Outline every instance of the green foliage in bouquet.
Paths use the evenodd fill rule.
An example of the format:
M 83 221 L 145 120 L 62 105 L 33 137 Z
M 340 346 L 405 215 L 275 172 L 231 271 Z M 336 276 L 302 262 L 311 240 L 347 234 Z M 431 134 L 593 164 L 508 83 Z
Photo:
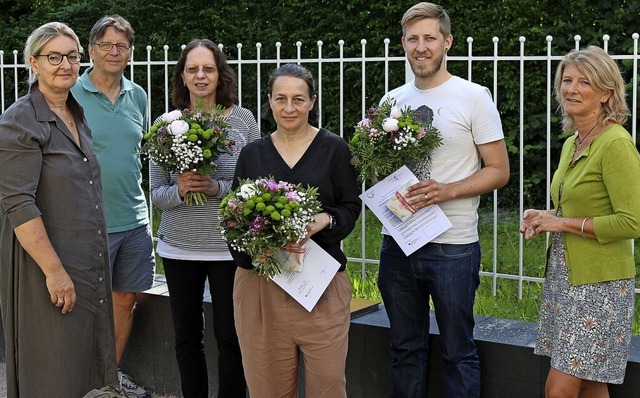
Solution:
M 189 170 L 194 170 L 203 175 L 216 174 L 215 162 L 221 154 L 231 154 L 234 142 L 227 138 L 227 130 L 229 126 L 219 105 L 218 106 L 207 112 L 196 110 L 175 110 L 161 115 L 144 136 L 145 141 L 141 150 L 149 159 L 161 167 L 168 173 L 174 172 L 179 173 Z M 184 200 L 186 205 L 201 205 L 207 201 L 206 196 L 201 192 L 188 192 Z
M 443 143 L 439 132 L 432 124 L 433 116 L 431 111 L 424 106 L 415 111 L 408 107 L 401 109 L 395 105 L 395 101 L 387 100 L 378 107 L 373 107 L 368 110 L 366 117 L 355 126 L 355 132 L 349 143 L 353 158 L 352 163 L 357 169 L 361 181 L 369 182 L 376 181 L 385 177 L 406 164 L 412 162 L 418 162 Z
M 222 219 L 220 228 L 225 239 L 233 249 L 248 254 L 254 263 L 254 271 L 267 278 L 279 273 L 281 268 L 274 254 L 290 244 L 295 244 L 305 237 L 307 225 L 315 221 L 314 217 L 322 208 L 316 187 L 303 188 L 300 184 L 296 185 L 270 178 L 247 179 L 240 182 L 239 187 L 231 192 L 222 200 L 219 213 Z

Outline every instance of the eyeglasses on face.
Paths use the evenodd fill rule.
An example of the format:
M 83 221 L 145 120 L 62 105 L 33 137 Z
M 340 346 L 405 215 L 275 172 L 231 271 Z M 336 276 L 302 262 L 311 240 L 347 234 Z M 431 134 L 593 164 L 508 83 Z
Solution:
M 196 74 L 200 71 L 207 75 L 212 74 L 216 72 L 216 68 L 213 66 L 196 67 L 190 66 L 192 67 L 187 67 L 184 69 L 184 73 L 191 75 L 195 75 Z
M 100 42 L 102 43 L 92 43 L 97 46 L 102 50 L 106 52 L 111 51 L 113 48 L 115 46 L 119 52 L 124 52 L 128 51 L 130 48 L 129 44 L 123 43 L 122 43 Z
M 61 65 L 65 56 L 70 64 L 77 64 L 81 62 L 82 55 L 83 54 L 77 51 L 73 51 L 67 54 L 63 54 L 56 52 L 52 52 L 48 54 L 42 54 L 34 55 L 34 57 L 46 57 L 49 63 L 53 66 Z

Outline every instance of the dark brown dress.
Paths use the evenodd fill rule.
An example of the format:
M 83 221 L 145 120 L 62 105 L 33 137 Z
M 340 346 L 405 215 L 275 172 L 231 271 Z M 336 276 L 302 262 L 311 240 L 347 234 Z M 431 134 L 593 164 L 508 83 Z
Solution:
M 50 109 L 35 82 L 28 93 L 5 111 L 0 118 L 0 266 L 0 303 L 6 343 L 7 391 L 9 397 L 81 397 L 91 389 L 117 384 L 117 376 L 109 270 L 107 232 L 105 224 L 99 164 L 92 148 L 91 133 L 85 122 L 81 108 L 70 94 L 67 103 L 75 116 L 80 142 L 79 147 L 63 122 Z M 42 217 L 49 238 L 75 286 L 78 301 L 73 311 L 64 315 L 51 303 L 43 272 L 22 247 L 15 236 L 14 228 L 38 216 Z

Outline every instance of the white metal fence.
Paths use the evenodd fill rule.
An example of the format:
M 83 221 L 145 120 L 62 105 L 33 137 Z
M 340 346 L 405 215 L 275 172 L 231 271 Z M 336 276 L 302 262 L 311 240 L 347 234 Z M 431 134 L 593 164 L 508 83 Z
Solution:
M 323 103 L 337 101 L 340 109 L 338 134 L 345 136 L 343 107 L 345 95 L 345 66 L 359 66 L 361 70 L 361 117 L 370 104 L 366 104 L 368 71 L 373 63 L 384 67 L 384 91 L 389 91 L 389 73 L 392 68 L 404 68 L 406 79 L 412 79 L 411 71 L 406 66 L 404 54 L 389 54 L 390 39 L 385 39 L 383 55 L 367 55 L 367 41 L 362 39 L 360 55 L 354 56 L 345 56 L 343 40 L 338 42 L 338 57 L 323 57 L 324 42 L 316 42 L 315 57 L 302 57 L 302 42 L 295 43 L 295 57 L 281 56 L 282 43 L 275 43 L 276 58 L 261 59 L 262 44 L 255 44 L 255 58 L 243 59 L 243 45 L 239 43 L 233 49 L 220 45 L 227 55 L 229 62 L 236 70 L 240 103 L 259 115 L 266 88 L 260 78 L 263 67 L 270 70 L 283 63 L 294 62 L 314 67 L 317 72 L 316 79 L 319 115 L 319 125 L 322 126 Z M 519 154 L 519 214 L 524 210 L 523 185 L 525 172 L 523 164 L 525 101 L 532 101 L 525 96 L 525 78 L 531 63 L 544 63 L 546 67 L 546 147 L 546 175 L 549 182 L 552 173 L 550 145 L 552 137 L 551 125 L 553 85 L 553 74 L 552 63 L 557 62 L 570 48 L 554 49 L 552 36 L 547 36 L 546 41 L 547 55 L 526 55 L 525 51 L 527 42 L 525 37 L 519 37 L 519 54 L 506 55 L 500 54 L 499 39 L 493 37 L 493 55 L 477 55 L 473 53 L 473 38 L 467 38 L 467 56 L 448 56 L 447 62 L 467 63 L 467 76 L 461 76 L 473 81 L 473 64 L 484 63 L 493 68 L 492 93 L 497 105 L 499 80 L 498 63 L 510 62 L 519 64 Z M 153 59 L 151 46 L 147 46 L 144 50 L 136 49 L 128 70 L 128 77 L 145 88 L 149 96 L 149 109 L 160 100 L 166 112 L 170 106 L 170 82 L 176 60 L 169 57 L 169 46 L 163 46 L 164 59 Z M 492 277 L 494 295 L 498 279 L 517 280 L 520 299 L 522 295 L 523 282 L 542 282 L 542 278 L 525 275 L 523 259 L 523 238 L 519 236 L 518 259 L 518 270 L 516 274 L 498 272 L 498 219 L 497 190 L 494 194 L 493 223 L 493 257 L 490 269 L 481 272 L 482 277 Z M 10 61 L 6 60 L 4 51 L 0 51 L 0 95 L 1 111 L 5 110 L 6 98 L 5 86 L 13 86 L 13 92 L 7 95 L 16 99 L 26 91 L 26 74 L 20 51 L 14 50 Z M 635 141 L 637 136 L 638 104 L 638 33 L 633 33 L 633 54 L 612 54 L 613 58 L 620 61 L 629 59 L 632 63 L 632 77 L 629 95 L 632 104 L 631 133 Z M 340 87 L 338 98 L 324 99 L 323 94 L 323 68 L 327 65 L 338 65 Z M 159 99 L 152 96 L 151 70 L 163 69 L 164 79 L 164 93 Z M 245 66 L 249 66 L 258 77 L 254 87 L 246 87 L 243 80 Z M 255 104 L 242 103 L 243 92 L 247 90 L 255 90 L 257 100 Z M 367 264 L 375 264 L 378 260 L 366 258 L 349 258 L 349 260 L 362 263 L 363 275 Z M 136 80 L 136 74 L 146 69 L 147 82 Z M 604 35 L 600 45 L 608 51 L 610 36 Z M 581 47 L 581 36 L 574 36 L 575 48 Z M 362 239 L 361 253 L 366 253 L 366 239 Z M 362 231 L 363 237 L 365 230 L 363 221 Z M 640 286 L 635 292 L 640 293 Z

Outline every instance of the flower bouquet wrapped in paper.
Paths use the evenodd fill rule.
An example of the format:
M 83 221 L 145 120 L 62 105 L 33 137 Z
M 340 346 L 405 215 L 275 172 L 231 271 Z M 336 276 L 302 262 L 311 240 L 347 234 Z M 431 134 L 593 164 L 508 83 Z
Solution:
M 163 168 L 167 173 L 174 172 L 181 173 L 188 170 L 194 170 L 203 175 L 216 174 L 215 162 L 221 154 L 230 154 L 234 143 L 227 138 L 228 125 L 220 107 L 216 107 L 210 112 L 205 112 L 185 110 L 184 111 L 176 110 L 163 114 L 144 136 L 145 142 L 140 150 L 152 161 Z M 185 205 L 201 205 L 208 200 L 203 192 L 188 192 L 184 199 Z
M 439 132 L 432 124 L 433 117 L 426 107 L 414 110 L 408 107 L 401 109 L 395 105 L 395 101 L 387 100 L 378 107 L 370 108 L 367 112 L 366 117 L 355 126 L 355 132 L 350 141 L 349 146 L 353 156 L 352 163 L 357 169 L 361 181 L 369 182 L 376 181 L 385 177 L 408 163 L 420 161 L 434 149 L 442 145 L 442 139 Z
M 233 249 L 245 253 L 251 257 L 254 264 L 254 271 L 267 278 L 286 270 L 300 271 L 303 265 L 304 249 L 296 245 L 307 234 L 306 225 L 315 221 L 314 216 L 323 208 L 318 199 L 317 188 L 301 186 L 282 181 L 277 181 L 272 178 L 260 178 L 255 180 L 242 180 L 238 188 L 231 192 L 222 200 L 219 212 L 221 219 L 221 230 L 225 239 Z

